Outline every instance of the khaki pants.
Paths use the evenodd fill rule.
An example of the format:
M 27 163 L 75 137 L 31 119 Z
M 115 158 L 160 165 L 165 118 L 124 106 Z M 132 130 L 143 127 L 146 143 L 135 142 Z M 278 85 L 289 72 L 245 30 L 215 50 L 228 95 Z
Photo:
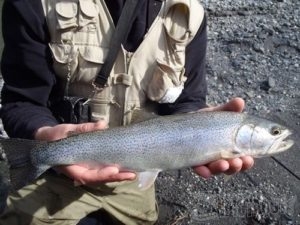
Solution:
M 81 219 L 88 214 L 97 210 L 102 209 L 109 213 L 115 219 L 120 222 L 116 224 L 137 225 L 146 225 L 154 224 L 157 219 L 157 208 L 155 198 L 155 194 L 154 185 L 146 191 L 139 191 L 136 182 L 129 182 L 109 183 L 96 188 L 91 188 L 83 186 L 75 187 L 72 181 L 64 176 L 60 176 L 48 171 L 43 177 L 32 184 L 25 187 L 17 192 L 10 195 L 8 199 L 8 206 L 4 213 L 0 218 L 0 225 L 41 225 L 45 224 L 62 225 L 75 225 Z

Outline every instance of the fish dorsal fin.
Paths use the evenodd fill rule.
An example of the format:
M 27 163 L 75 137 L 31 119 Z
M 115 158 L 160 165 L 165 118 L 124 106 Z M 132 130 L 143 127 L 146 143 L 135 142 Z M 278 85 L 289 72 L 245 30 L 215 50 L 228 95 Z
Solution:
M 151 171 L 147 171 L 139 172 L 138 175 L 138 186 L 141 190 L 145 190 L 149 188 L 155 181 L 158 175 L 161 170 L 149 170 Z

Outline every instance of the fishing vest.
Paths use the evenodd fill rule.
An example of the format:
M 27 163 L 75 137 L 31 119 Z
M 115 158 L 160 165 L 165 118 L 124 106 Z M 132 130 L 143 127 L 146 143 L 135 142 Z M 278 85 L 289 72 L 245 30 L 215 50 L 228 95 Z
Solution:
M 101 91 L 95 91 L 93 84 L 94 79 L 102 66 L 108 53 L 112 35 L 115 29 L 114 24 L 104 0 L 42 0 L 43 7 L 51 38 L 49 45 L 53 56 L 53 68 L 59 79 L 68 84 L 68 95 L 79 96 L 91 99 L 88 103 L 91 108 L 93 121 L 103 119 L 109 122 L 109 127 L 130 124 L 137 113 L 146 107 L 148 101 L 163 103 L 174 103 L 183 90 L 186 78 L 185 73 L 185 48 L 193 39 L 202 23 L 204 16 L 204 10 L 199 0 L 163 0 L 161 10 L 146 34 L 142 42 L 135 52 L 128 52 L 122 46 L 117 57 L 109 77 L 106 87 Z

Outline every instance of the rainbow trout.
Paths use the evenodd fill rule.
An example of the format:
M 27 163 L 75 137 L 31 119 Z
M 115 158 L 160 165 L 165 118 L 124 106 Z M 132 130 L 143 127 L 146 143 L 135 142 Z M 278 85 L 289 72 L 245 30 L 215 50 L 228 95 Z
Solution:
M 15 190 L 20 188 L 38 177 L 48 169 L 54 166 L 82 163 L 88 165 L 117 165 L 123 170 L 137 172 L 140 188 L 145 189 L 153 183 L 160 171 L 176 169 L 204 164 L 223 158 L 227 159 L 247 155 L 255 157 L 269 156 L 286 150 L 293 145 L 293 140 L 285 140 L 291 133 L 287 128 L 271 121 L 242 113 L 226 112 L 198 112 L 171 116 L 164 116 L 127 126 L 111 128 L 106 130 L 79 134 L 57 141 L 51 142 L 17 139 L 4 139 L 0 141 L 0 149 L 5 153 L 9 167 L 10 187 Z M 0 174 L 4 183 L 6 175 Z

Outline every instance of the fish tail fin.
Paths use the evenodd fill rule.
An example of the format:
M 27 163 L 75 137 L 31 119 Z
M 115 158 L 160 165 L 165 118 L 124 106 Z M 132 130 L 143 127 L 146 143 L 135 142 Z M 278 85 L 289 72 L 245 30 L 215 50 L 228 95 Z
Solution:
M 0 139 L 0 151 L 3 151 L 7 159 L 8 165 L 9 165 L 9 169 L 10 185 L 13 190 L 17 190 L 21 188 L 38 177 L 42 172 L 39 168 L 36 167 L 32 164 L 31 155 L 32 150 L 45 142 L 40 141 L 23 139 Z

